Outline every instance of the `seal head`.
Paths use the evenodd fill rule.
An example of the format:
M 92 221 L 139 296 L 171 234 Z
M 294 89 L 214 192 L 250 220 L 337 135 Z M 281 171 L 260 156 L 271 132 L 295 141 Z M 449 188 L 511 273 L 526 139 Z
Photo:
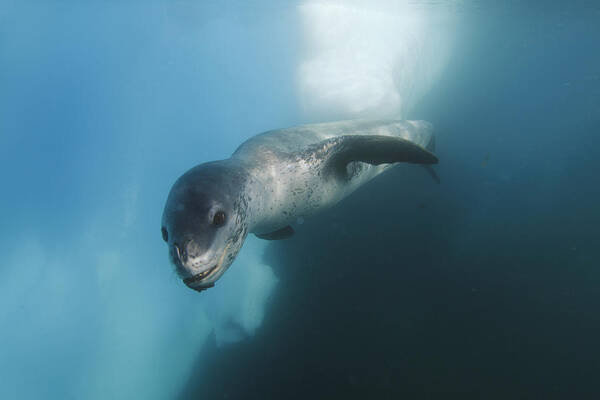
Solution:
M 247 203 L 244 194 L 246 175 L 244 168 L 229 160 L 224 160 L 199 165 L 189 170 L 177 180 L 171 189 L 163 213 L 161 231 L 163 239 L 169 246 L 169 256 L 178 274 L 187 286 L 198 291 L 214 286 L 214 282 L 218 280 L 229 267 L 241 248 L 247 233 L 246 213 Z

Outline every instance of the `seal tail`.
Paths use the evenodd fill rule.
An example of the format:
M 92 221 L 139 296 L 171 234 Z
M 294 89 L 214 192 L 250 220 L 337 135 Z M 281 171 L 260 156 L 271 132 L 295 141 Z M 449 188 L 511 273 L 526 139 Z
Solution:
M 432 165 L 422 164 L 421 165 L 433 179 L 437 184 L 443 183 L 442 182 L 442 181 L 435 170 Z M 427 147 L 425 147 L 427 150 L 433 153 L 435 150 L 435 135 L 431 133 L 431 139 L 429 139 L 429 143 L 427 143 Z
M 422 165 L 422 166 L 429 174 L 437 184 L 441 184 L 441 180 L 437 174 L 437 173 L 431 165 Z
M 437 184 L 441 184 L 441 180 L 432 165 L 421 164 L 423 165 L 420 165 L 424 168 Z M 436 147 L 435 136 L 436 135 L 432 134 L 428 144 L 427 143 L 426 149 L 431 152 L 435 152 Z

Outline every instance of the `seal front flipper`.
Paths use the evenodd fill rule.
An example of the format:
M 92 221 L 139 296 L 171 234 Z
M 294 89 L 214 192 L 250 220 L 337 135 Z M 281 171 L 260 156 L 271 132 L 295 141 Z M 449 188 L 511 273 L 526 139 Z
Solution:
M 283 228 L 272 232 L 261 234 L 256 234 L 254 235 L 261 239 L 270 240 L 280 240 L 290 238 L 294 233 L 294 231 L 292 227 L 288 225 L 289 226 L 287 226 Z
M 422 164 L 435 164 L 439 161 L 434 154 L 420 146 L 408 140 L 392 136 L 374 135 L 347 135 L 329 139 L 315 145 L 317 152 L 329 152 L 327 165 L 323 171 L 333 173 L 339 176 L 346 176 L 346 166 L 351 162 L 357 161 L 375 165 L 390 163 L 402 162 Z

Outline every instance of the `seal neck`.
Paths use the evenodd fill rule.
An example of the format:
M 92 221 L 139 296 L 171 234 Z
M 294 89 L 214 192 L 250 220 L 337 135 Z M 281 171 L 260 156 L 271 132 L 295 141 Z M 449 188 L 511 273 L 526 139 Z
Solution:
M 280 166 L 275 164 L 269 165 L 245 161 L 248 173 L 246 194 L 250 198 L 248 202 L 247 215 L 248 232 L 259 233 L 270 231 L 280 228 L 281 218 L 280 213 L 281 205 L 287 195 L 285 186 L 281 178 Z
M 270 196 L 268 186 L 266 186 L 265 182 L 260 173 L 255 166 L 248 162 L 246 162 L 247 177 L 243 199 L 247 204 L 246 211 L 246 223 L 248 228 L 248 232 L 254 232 L 257 226 L 260 226 L 264 219 L 270 203 Z

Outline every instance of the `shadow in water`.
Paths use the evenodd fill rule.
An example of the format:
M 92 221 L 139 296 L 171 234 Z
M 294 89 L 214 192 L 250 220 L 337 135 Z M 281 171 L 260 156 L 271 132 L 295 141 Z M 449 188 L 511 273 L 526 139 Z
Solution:
M 480 398 L 503 399 L 518 396 L 552 398 L 578 397 L 600 392 L 600 384 L 594 378 L 600 363 L 600 348 L 596 345 L 600 324 L 595 305 L 600 303 L 600 293 L 596 290 L 600 277 L 593 269 L 591 254 L 595 250 L 588 231 L 559 232 L 551 227 L 571 227 L 573 215 L 535 216 L 524 206 L 520 215 L 497 209 L 488 211 L 472 208 L 477 202 L 473 193 L 481 193 L 483 183 L 474 173 L 454 182 L 452 174 L 441 171 L 443 185 L 432 184 L 424 170 L 398 167 L 366 186 L 335 208 L 298 225 L 294 239 L 274 243 L 267 253 L 269 263 L 276 266 L 280 283 L 271 300 L 263 325 L 252 340 L 218 349 L 210 341 L 198 356 L 197 366 L 181 394 L 181 399 L 313 399 Z M 499 191 L 497 207 L 502 207 L 504 194 Z

